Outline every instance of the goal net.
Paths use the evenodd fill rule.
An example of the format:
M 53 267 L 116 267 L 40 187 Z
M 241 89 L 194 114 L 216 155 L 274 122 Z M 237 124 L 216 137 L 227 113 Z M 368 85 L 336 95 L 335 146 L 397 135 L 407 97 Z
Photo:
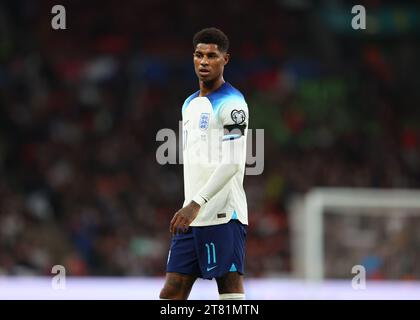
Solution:
M 329 188 L 316 188 L 301 198 L 292 201 L 290 212 L 293 272 L 295 276 L 309 280 L 336 279 L 348 279 L 352 277 L 352 267 L 360 265 L 366 269 L 366 279 L 391 280 L 420 280 L 420 190 Z

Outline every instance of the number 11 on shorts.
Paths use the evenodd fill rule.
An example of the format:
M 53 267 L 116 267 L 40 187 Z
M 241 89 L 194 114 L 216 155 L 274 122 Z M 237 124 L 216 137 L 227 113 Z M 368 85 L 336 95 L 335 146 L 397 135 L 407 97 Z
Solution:
M 215 246 L 213 242 L 210 242 L 210 244 L 206 243 L 205 242 L 206 249 L 207 247 L 208 263 L 210 266 L 211 262 L 211 258 L 210 245 L 212 248 L 212 256 L 214 265 L 216 263 L 216 259 Z

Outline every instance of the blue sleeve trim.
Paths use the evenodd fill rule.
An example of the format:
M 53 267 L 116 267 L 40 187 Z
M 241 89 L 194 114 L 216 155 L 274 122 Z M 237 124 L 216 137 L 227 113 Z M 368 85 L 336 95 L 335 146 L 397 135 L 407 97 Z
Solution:
M 222 139 L 222 141 L 228 141 L 238 139 L 242 137 L 242 135 L 236 134 L 231 134 L 229 135 L 224 135 Z

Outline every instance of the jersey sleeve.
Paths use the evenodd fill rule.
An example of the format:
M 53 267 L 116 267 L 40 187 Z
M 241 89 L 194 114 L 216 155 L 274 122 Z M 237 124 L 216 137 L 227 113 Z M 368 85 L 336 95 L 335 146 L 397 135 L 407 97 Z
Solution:
M 224 129 L 224 134 L 222 140 L 222 145 L 221 162 L 204 186 L 200 189 L 192 200 L 199 204 L 201 206 L 208 201 L 223 188 L 238 171 L 243 164 L 243 155 L 245 154 L 246 146 L 246 138 L 245 131 L 247 128 L 249 119 L 248 114 L 248 109 L 246 104 L 236 104 L 232 103 L 221 107 L 219 117 Z

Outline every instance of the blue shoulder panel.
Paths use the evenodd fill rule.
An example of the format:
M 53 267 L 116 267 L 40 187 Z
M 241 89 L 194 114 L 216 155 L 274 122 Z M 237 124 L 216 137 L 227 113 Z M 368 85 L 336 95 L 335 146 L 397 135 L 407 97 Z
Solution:
M 240 103 L 246 102 L 245 101 L 244 97 L 241 92 L 228 83 L 226 81 L 219 89 L 213 92 L 207 96 L 211 103 L 213 108 L 213 110 L 217 117 L 221 106 L 226 103 L 236 101 Z
M 221 106 L 226 103 L 235 101 L 240 103 L 244 103 L 245 101 L 244 97 L 241 92 L 228 83 L 226 81 L 220 88 L 206 96 L 209 100 L 212 106 L 214 113 L 218 116 L 219 111 Z M 188 97 L 185 101 L 182 108 L 183 113 L 191 101 L 199 95 L 200 91 L 197 91 Z

